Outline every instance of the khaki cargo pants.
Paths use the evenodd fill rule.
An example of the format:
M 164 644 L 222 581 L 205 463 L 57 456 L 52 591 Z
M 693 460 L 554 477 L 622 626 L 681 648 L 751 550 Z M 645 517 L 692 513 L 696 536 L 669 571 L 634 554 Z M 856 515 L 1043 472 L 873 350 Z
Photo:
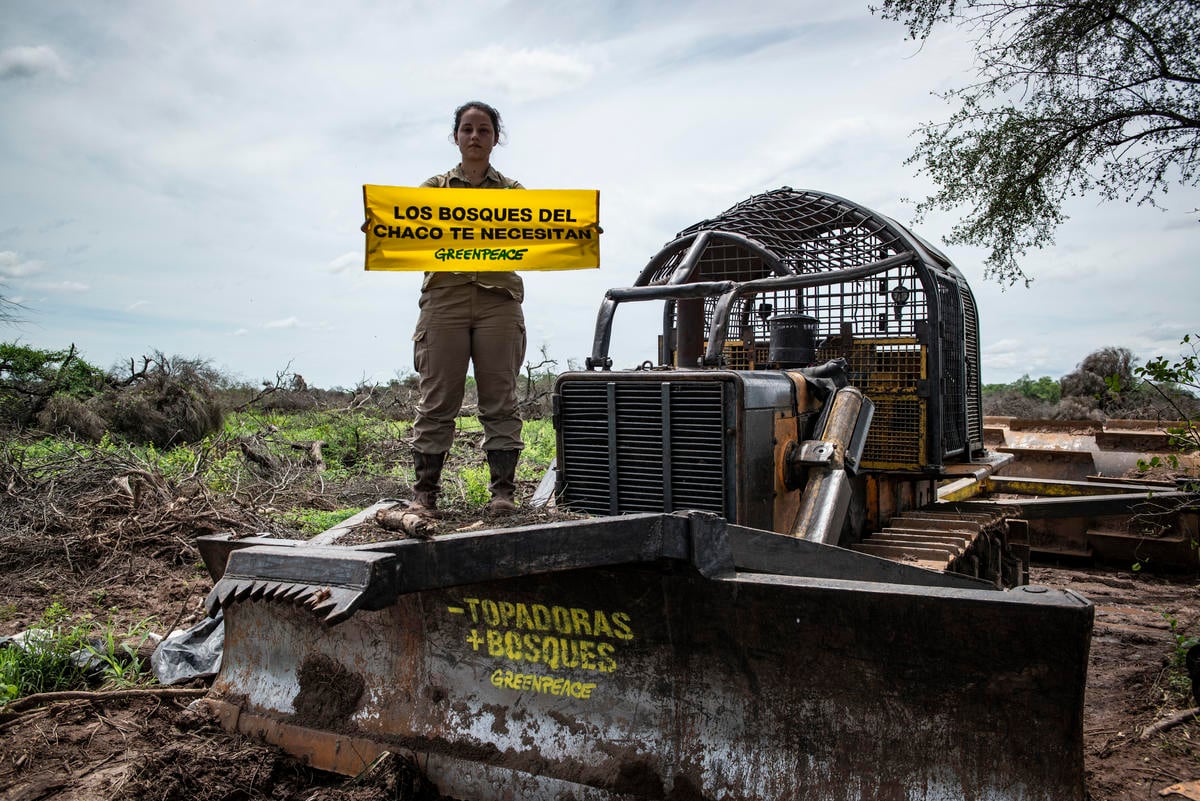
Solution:
M 450 449 L 463 398 L 468 361 L 472 364 L 478 392 L 478 415 L 484 429 L 483 450 L 522 450 L 521 422 L 517 409 L 517 383 L 525 356 L 526 336 L 521 304 L 507 293 L 468 284 L 427 289 L 420 298 L 420 313 L 414 336 L 414 363 L 419 376 L 420 399 L 414 424 L 414 449 L 422 453 L 444 453 Z

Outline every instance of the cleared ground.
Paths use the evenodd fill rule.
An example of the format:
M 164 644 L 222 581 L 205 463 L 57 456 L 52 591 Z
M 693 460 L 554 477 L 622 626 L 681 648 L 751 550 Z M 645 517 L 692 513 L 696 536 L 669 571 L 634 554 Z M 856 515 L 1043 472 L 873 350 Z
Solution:
M 13 801 L 48 799 L 275 799 L 297 801 L 437 798 L 435 793 L 404 768 L 387 771 L 377 780 L 358 783 L 309 769 L 276 750 L 221 731 L 210 722 L 185 711 L 193 696 L 134 695 L 108 700 L 81 698 L 0 716 L 0 797 Z M 1031 583 L 1070 588 L 1090 598 L 1098 607 L 1086 693 L 1085 734 L 1087 786 L 1093 801 L 1158 799 L 1163 788 L 1200 777 L 1200 723 L 1187 723 L 1142 740 L 1143 728 L 1193 704 L 1179 673 L 1168 670 L 1180 639 L 1200 629 L 1200 588 L 1194 576 L 1167 578 L 1109 566 L 1035 566 Z M 183 528 L 172 529 L 144 510 L 140 536 L 137 514 L 112 513 L 102 531 L 62 532 L 58 542 L 33 543 L 0 534 L 4 556 L 0 568 L 0 634 L 13 634 L 34 625 L 45 608 L 55 600 L 74 612 L 127 623 L 154 616 L 160 631 L 199 620 L 202 600 L 211 585 Z M 462 509 L 440 524 L 444 530 L 497 523 Z M 546 520 L 545 514 L 528 512 L 514 523 Z M 196 518 L 196 504 L 177 506 Z M 103 534 L 103 548 L 85 546 Z

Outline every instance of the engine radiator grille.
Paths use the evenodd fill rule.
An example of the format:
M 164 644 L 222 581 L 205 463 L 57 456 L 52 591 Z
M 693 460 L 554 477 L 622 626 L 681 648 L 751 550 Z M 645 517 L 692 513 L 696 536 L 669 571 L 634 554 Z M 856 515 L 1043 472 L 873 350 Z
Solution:
M 652 379 L 631 381 L 584 380 L 563 382 L 558 391 L 559 501 L 581 512 L 602 515 L 636 512 L 670 512 L 680 509 L 695 509 L 727 515 L 733 510 L 726 509 L 726 426 L 727 394 L 733 392 L 726 381 L 667 381 Z

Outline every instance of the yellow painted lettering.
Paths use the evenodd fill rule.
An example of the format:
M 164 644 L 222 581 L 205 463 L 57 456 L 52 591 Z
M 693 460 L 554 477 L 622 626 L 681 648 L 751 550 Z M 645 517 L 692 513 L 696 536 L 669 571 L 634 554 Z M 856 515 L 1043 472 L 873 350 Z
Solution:
M 523 649 L 526 660 L 532 663 L 538 663 L 541 658 L 541 638 L 536 635 L 526 633 L 523 637 Z
M 602 610 L 596 610 L 592 624 L 593 632 L 594 636 L 601 637 L 613 637 L 614 634 L 606 615 Z
M 597 647 L 598 662 L 597 663 L 597 670 L 600 672 L 610 673 L 616 671 L 616 662 L 613 656 L 615 650 L 613 645 L 609 643 L 600 643 Z
M 584 669 L 589 670 L 594 670 L 597 668 L 595 643 L 589 640 L 581 640 L 578 645 L 579 649 L 580 666 Z
M 523 603 L 516 604 L 515 624 L 517 628 L 530 629 L 536 628 L 527 606 Z
M 573 640 L 568 640 L 560 638 L 560 647 L 561 645 L 560 657 L 562 665 L 567 668 L 575 668 L 579 667 L 579 652 L 578 643 Z
M 512 631 L 508 631 L 504 636 L 505 656 L 512 661 L 523 661 L 523 654 L 521 650 L 521 637 L 519 633 Z
M 464 601 L 467 605 L 469 609 L 471 617 L 473 623 L 477 623 L 479 620 L 479 615 L 478 610 L 479 600 L 476 598 L 465 598 Z
M 574 633 L 578 634 L 582 634 L 590 636 L 592 634 L 591 625 L 591 616 L 587 609 L 576 608 L 572 608 L 571 613 Z
M 574 631 L 572 629 L 570 612 L 566 607 L 556 606 L 551 609 L 554 626 L 557 631 L 562 634 L 570 634 Z
M 542 640 L 542 658 L 544 663 L 552 669 L 555 670 L 559 669 L 560 659 L 559 639 L 554 637 L 544 637 Z
M 612 621 L 615 637 L 624 640 L 631 640 L 634 636 L 630 626 L 630 615 L 619 612 L 612 615 Z

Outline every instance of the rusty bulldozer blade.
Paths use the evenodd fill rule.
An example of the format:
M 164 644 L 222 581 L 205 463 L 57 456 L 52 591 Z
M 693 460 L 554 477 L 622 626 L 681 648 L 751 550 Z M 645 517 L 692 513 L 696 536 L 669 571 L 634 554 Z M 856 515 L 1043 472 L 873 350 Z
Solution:
M 1031 587 L 1004 590 L 965 576 L 933 572 L 818 543 L 731 525 L 709 514 L 641 514 L 346 548 L 206 542 L 205 554 L 220 578 L 208 600 L 225 613 L 225 658 L 210 701 L 227 727 L 263 738 L 323 769 L 356 776 L 385 750 L 410 755 L 442 793 L 459 799 L 933 799 L 1082 800 L 1082 703 L 1093 607 L 1074 593 Z

